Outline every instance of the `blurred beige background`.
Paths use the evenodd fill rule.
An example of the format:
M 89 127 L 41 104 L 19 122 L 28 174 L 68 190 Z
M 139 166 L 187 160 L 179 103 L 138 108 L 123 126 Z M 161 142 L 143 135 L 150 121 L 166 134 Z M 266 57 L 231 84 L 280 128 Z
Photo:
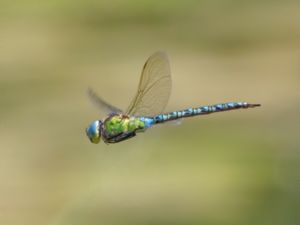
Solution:
M 60 0 L 48 1 L 0 1 L 0 225 L 77 225 L 81 224 L 130 225 L 190 225 L 249 225 L 258 224 L 294 225 L 299 223 L 300 191 L 299 91 L 300 77 L 300 2 L 291 0 L 284 1 L 192 0 L 181 1 L 177 0 L 77 1 Z M 184 120 L 181 125 L 168 124 L 156 127 L 133 139 L 116 145 L 91 145 L 85 135 L 85 127 L 100 115 L 86 97 L 86 89 L 90 86 L 110 102 L 123 108 L 127 107 L 136 90 L 142 66 L 149 55 L 158 50 L 163 50 L 169 54 L 173 77 L 173 91 L 167 111 L 182 109 L 188 107 L 230 101 L 246 101 L 263 104 L 261 108 L 224 113 Z

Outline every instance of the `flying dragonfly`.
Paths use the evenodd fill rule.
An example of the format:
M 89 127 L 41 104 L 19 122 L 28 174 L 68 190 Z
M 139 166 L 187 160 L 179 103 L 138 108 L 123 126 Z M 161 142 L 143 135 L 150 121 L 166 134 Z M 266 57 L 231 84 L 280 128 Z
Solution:
M 183 118 L 238 109 L 245 109 L 260 106 L 260 104 L 252 104 L 245 102 L 231 102 L 186 109 L 167 113 L 162 113 L 169 99 L 172 85 L 171 75 L 169 61 L 167 55 L 162 52 L 156 52 L 148 58 L 142 70 L 137 92 L 126 111 L 121 110 L 107 102 L 97 95 L 93 90 L 89 89 L 88 94 L 93 102 L 100 107 L 100 109 L 106 113 L 106 117 L 102 119 L 92 122 L 86 130 L 86 133 L 91 142 L 96 144 L 100 142 L 101 138 L 105 143 L 117 143 L 134 137 L 137 133 L 145 131 L 154 125 L 176 120 Z

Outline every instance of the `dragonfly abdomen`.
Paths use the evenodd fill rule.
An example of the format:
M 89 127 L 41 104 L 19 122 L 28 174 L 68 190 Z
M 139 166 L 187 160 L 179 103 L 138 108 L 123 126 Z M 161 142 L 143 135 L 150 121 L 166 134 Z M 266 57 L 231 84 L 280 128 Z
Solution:
M 260 104 L 252 104 L 245 102 L 230 102 L 228 103 L 224 103 L 212 105 L 198 107 L 196 108 L 189 108 L 184 110 L 171 112 L 170 113 L 160 114 L 154 117 L 154 123 L 156 124 L 165 122 L 182 118 L 195 116 L 200 115 L 204 115 L 212 113 L 226 111 L 244 108 L 244 109 L 249 108 L 260 106 Z

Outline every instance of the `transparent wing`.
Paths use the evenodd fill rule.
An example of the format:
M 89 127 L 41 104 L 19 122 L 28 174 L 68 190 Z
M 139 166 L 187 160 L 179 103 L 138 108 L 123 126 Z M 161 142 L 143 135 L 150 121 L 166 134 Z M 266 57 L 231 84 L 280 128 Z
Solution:
M 90 88 L 89 88 L 87 93 L 93 103 L 100 109 L 101 113 L 107 115 L 113 113 L 122 113 L 122 110 L 112 105 L 111 105 L 104 100 L 100 97 Z
M 166 54 L 162 52 L 156 52 L 147 60 L 143 68 L 137 92 L 126 112 L 126 114 L 130 115 L 145 116 L 152 116 L 161 113 L 164 109 L 169 99 L 171 91 L 171 84 L 172 86 L 170 67 L 168 58 Z

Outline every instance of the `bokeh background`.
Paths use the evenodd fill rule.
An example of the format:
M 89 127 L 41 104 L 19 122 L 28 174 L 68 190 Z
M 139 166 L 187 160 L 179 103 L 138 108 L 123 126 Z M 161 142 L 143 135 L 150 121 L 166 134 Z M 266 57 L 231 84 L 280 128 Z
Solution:
M 300 192 L 300 119 L 300 2 L 295 0 L 274 1 L 212 0 L 180 0 L 74 1 L 64 0 L 42 1 L 2 1 L 0 3 L 0 225 L 97 225 L 135 225 L 230 225 L 294 225 L 299 224 Z M 91 145 L 85 135 L 85 128 L 93 120 L 99 117 L 98 111 L 89 101 L 86 95 L 87 87 L 91 87 L 108 101 L 125 109 L 136 91 L 142 66 L 148 57 L 157 50 L 167 51 L 170 58 L 173 80 L 173 92 L 166 111 L 182 109 L 187 107 L 231 101 L 246 101 L 263 104 L 260 108 L 217 114 L 184 120 L 181 125 L 169 124 L 158 126 L 135 138 L 115 145 Z

